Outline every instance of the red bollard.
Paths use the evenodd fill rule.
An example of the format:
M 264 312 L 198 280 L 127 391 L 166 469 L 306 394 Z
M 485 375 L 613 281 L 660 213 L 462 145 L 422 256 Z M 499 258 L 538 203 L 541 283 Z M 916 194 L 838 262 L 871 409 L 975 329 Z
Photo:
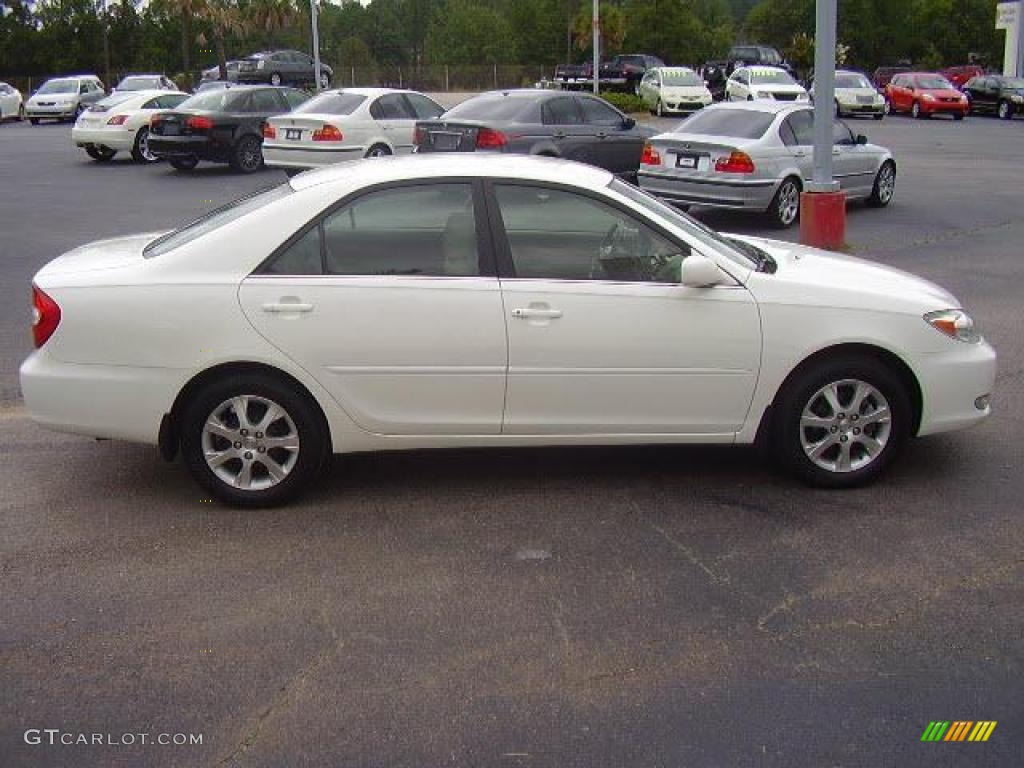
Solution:
M 845 193 L 841 191 L 831 192 L 805 192 L 801 192 L 800 225 L 800 243 L 808 246 L 835 251 L 840 250 L 845 244 L 845 229 L 846 225 L 845 204 L 846 200 Z

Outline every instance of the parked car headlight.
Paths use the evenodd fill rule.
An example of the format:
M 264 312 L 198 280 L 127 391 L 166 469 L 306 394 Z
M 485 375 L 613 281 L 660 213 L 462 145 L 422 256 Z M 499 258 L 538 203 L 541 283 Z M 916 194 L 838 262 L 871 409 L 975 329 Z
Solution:
M 261 70 L 265 68 L 265 60 L 261 59 L 257 61 L 257 66 L 255 67 L 259 70 Z
M 951 338 L 968 343 L 976 343 L 980 341 L 981 337 L 975 327 L 974 322 L 970 315 L 961 309 L 948 309 L 925 313 L 924 318 L 932 327 Z
M 928 93 L 924 93 L 926 94 L 922 94 L 922 100 L 932 102 L 930 101 L 935 101 L 935 97 L 932 94 Z

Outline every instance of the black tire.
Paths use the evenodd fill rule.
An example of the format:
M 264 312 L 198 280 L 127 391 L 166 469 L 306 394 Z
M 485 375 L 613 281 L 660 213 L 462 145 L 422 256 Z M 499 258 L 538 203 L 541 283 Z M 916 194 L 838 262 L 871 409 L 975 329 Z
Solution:
M 244 173 L 253 173 L 259 171 L 263 166 L 263 158 L 261 149 L 262 139 L 250 134 L 240 138 L 233 149 L 230 160 L 231 167 L 235 170 Z
M 142 126 L 137 133 L 131 153 L 132 157 L 135 162 L 148 164 L 157 162 L 160 160 L 148 150 L 149 127 Z
M 873 119 L 877 121 L 883 120 L 885 116 L 885 114 L 883 113 L 873 114 Z
M 39 124 L 40 120 L 39 118 L 29 118 L 31 125 L 35 126 Z
M 321 75 L 321 81 L 320 86 L 321 90 L 326 90 L 330 89 L 331 85 L 331 80 L 330 75 L 322 72 Z
M 190 156 L 188 157 L 179 157 L 170 159 L 169 163 L 171 167 L 178 171 L 191 171 L 198 165 L 198 158 L 194 156 Z
M 997 115 L 1002 119 L 1012 119 L 1014 112 L 1014 105 L 1010 102 L 1006 100 L 1001 100 L 997 108 Z
M 965 118 L 965 114 L 961 113 L 955 113 L 954 112 L 953 117 L 955 121 L 961 121 Z
M 375 144 L 368 149 L 364 157 L 368 158 L 373 157 L 381 157 L 390 156 L 392 153 L 389 147 L 383 144 Z
M 801 185 L 797 178 L 792 176 L 786 178 L 780 185 L 767 211 L 772 225 L 777 228 L 782 229 L 791 227 L 799 220 Z M 794 212 L 792 206 L 793 202 L 791 196 L 795 193 L 796 208 Z
M 894 189 L 896 174 L 895 164 L 891 161 L 886 161 L 880 168 L 875 177 L 871 193 L 866 202 L 869 206 L 876 207 L 885 207 L 890 203 L 894 194 Z M 887 174 L 891 174 L 891 186 L 888 186 Z
M 913 411 L 909 394 L 901 377 L 886 364 L 870 356 L 846 354 L 813 364 L 795 375 L 779 394 L 772 432 L 771 454 L 781 466 L 807 484 L 828 488 L 850 488 L 870 482 L 878 477 L 892 462 L 910 435 Z M 869 422 L 880 410 L 878 400 L 863 399 L 860 409 L 852 407 L 831 417 L 823 399 L 815 394 L 835 383 L 840 408 L 854 405 L 856 388 L 853 382 L 863 382 L 887 401 L 888 423 Z M 833 469 L 823 467 L 810 458 L 812 447 L 826 444 L 820 461 L 833 463 Z M 805 408 L 812 418 L 841 426 L 802 426 Z M 881 448 L 872 456 L 859 440 L 873 439 Z M 844 447 L 850 459 L 850 468 L 839 472 Z M 862 466 L 854 468 L 854 461 L 867 461 Z
M 269 83 L 274 86 L 280 86 L 282 83 L 282 79 L 280 74 L 275 72 L 270 75 L 269 79 Z
M 201 388 L 185 406 L 180 424 L 182 453 L 186 467 L 198 484 L 225 503 L 242 507 L 265 507 L 283 503 L 303 492 L 317 475 L 327 456 L 329 436 L 322 418 L 309 396 L 275 377 L 267 374 L 241 374 L 214 381 Z M 266 435 L 254 431 L 258 425 L 250 423 L 249 434 L 233 444 L 230 439 L 209 437 L 211 450 L 239 451 L 240 455 L 222 464 L 224 473 L 230 475 L 237 466 L 239 477 L 248 463 L 251 481 L 257 484 L 273 481 L 264 456 L 273 459 L 280 470 L 291 462 L 282 479 L 266 488 L 243 489 L 244 479 L 233 485 L 217 474 L 207 462 L 204 445 L 204 426 L 217 414 L 233 414 L 235 409 L 221 410 L 219 406 L 240 395 L 273 402 L 282 409 L 291 424 L 282 419 L 273 421 L 269 427 L 281 427 L 276 434 L 290 436 L 294 427 L 297 446 L 295 454 L 286 449 L 261 446 L 261 440 L 275 437 L 268 428 Z M 259 418 L 262 404 L 255 399 L 249 407 L 249 419 Z M 241 426 L 235 415 L 236 429 Z
M 924 119 L 927 115 L 921 110 L 919 102 L 914 101 L 912 105 L 910 114 L 913 118 L 918 119 Z
M 89 157 L 98 162 L 110 162 L 116 154 L 116 150 L 111 149 L 104 147 L 86 147 L 85 151 Z

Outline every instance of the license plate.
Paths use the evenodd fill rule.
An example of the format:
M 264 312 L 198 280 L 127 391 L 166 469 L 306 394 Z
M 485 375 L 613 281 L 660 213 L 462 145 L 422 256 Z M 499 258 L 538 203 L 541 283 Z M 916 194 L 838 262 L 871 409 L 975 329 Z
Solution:
M 178 135 L 179 131 L 179 127 L 176 123 L 168 122 L 164 122 L 161 132 L 162 135 Z
M 301 129 L 285 129 L 285 138 L 288 140 L 299 140 L 301 137 Z
M 696 169 L 698 165 L 698 157 L 695 155 L 687 155 L 681 154 L 677 156 L 676 167 L 691 169 Z
M 441 150 L 455 150 L 459 145 L 461 137 L 459 134 L 443 133 L 435 133 L 432 135 L 434 148 Z
M 873 96 L 858 96 L 857 99 L 859 104 L 869 104 L 873 103 Z

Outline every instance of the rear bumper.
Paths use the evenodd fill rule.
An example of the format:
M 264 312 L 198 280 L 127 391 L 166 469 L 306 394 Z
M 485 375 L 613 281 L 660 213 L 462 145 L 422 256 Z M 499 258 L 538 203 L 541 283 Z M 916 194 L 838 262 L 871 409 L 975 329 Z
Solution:
M 284 146 L 264 143 L 262 150 L 265 164 L 270 167 L 293 168 L 315 168 L 355 159 L 362 158 L 366 148 L 360 146 L 332 147 L 328 149 L 311 149 L 306 147 Z
M 641 188 L 663 199 L 679 203 L 724 208 L 762 211 L 767 210 L 775 193 L 779 181 L 774 179 L 747 180 L 743 181 L 730 180 L 688 179 L 668 174 L 646 171 L 642 168 L 637 173 L 638 183 Z
M 202 160 L 217 162 L 228 162 L 231 148 L 231 144 L 214 142 L 205 136 L 157 136 L 150 133 L 149 148 L 151 153 L 159 158 L 169 159 L 191 157 L 196 157 Z
M 915 359 L 919 380 L 922 386 L 923 403 L 921 423 L 918 434 L 923 436 L 968 427 L 985 419 L 991 412 L 991 406 L 977 407 L 977 399 L 992 394 L 997 370 L 996 352 L 988 343 L 984 341 L 978 344 L 957 343 L 950 351 L 939 354 L 923 355 Z
M 72 139 L 77 147 L 97 147 L 101 146 L 116 150 L 123 151 L 131 150 L 134 144 L 135 132 L 131 130 L 127 130 L 122 127 L 100 128 L 82 128 L 74 127 L 72 131 Z

